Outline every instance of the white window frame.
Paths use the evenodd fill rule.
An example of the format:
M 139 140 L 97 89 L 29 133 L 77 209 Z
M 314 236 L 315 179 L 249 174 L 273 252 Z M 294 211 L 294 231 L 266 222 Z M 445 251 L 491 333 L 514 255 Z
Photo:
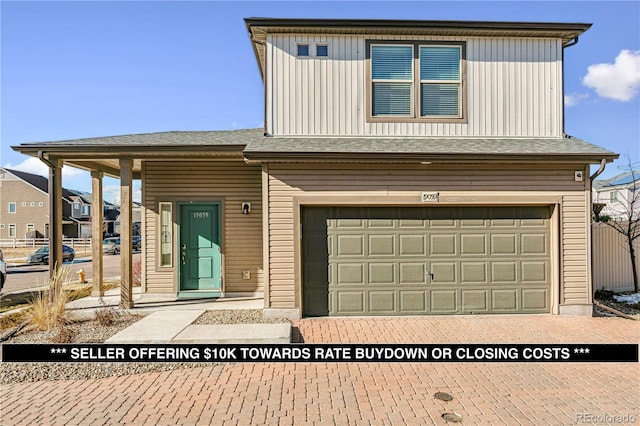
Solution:
M 40 207 L 43 207 L 44 205 L 44 201 L 43 203 L 42 201 L 38 203 L 39 208 Z
M 17 203 L 15 202 L 9 202 L 8 205 L 8 213 L 11 214 L 16 214 L 17 210 Z
M 174 236 L 173 202 L 158 202 L 158 218 L 157 227 L 158 231 L 157 240 L 158 241 L 157 260 L 158 269 L 165 270 L 173 268 L 174 264 L 173 260 L 174 256 Z
M 35 202 L 30 202 L 30 207 L 35 207 Z
M 367 122 L 415 122 L 438 123 L 467 123 L 466 105 L 467 101 L 466 86 L 466 41 L 407 40 L 366 40 L 367 100 Z M 387 80 L 373 79 L 371 54 L 373 46 L 412 46 L 413 54 L 413 60 L 411 88 L 410 115 L 373 115 L 373 83 L 409 83 L 409 80 Z M 455 81 L 451 80 L 420 80 L 420 47 L 457 47 L 460 51 L 459 80 Z M 459 88 L 458 93 L 458 115 L 421 115 L 422 83 L 431 84 L 457 84 Z
M 9 224 L 8 227 L 8 234 L 7 234 L 9 238 L 16 238 L 17 236 L 17 229 L 16 224 Z

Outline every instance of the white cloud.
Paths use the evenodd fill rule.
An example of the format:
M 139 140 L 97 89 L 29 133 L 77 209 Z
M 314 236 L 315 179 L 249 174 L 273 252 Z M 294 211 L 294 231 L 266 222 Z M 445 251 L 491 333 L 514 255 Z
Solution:
M 104 185 L 103 188 L 103 199 L 113 204 L 120 205 L 120 185 Z M 133 186 L 132 193 L 132 197 L 133 201 L 140 202 L 141 200 L 141 190 L 140 186 L 138 182 L 134 181 Z
M 601 97 L 622 101 L 629 101 L 636 95 L 640 89 L 640 51 L 622 50 L 616 58 L 614 64 L 608 63 L 595 64 L 588 67 L 588 73 L 583 79 L 583 84 L 595 90 Z
M 37 158 L 33 157 L 29 157 L 21 163 L 14 165 L 10 164 L 6 164 L 6 168 L 12 169 L 47 177 L 49 174 L 49 170 L 48 166 Z M 63 178 L 72 178 L 82 176 L 86 176 L 88 172 L 69 166 L 64 166 L 62 169 L 62 174 Z
M 565 106 L 569 107 L 577 105 L 583 100 L 584 100 L 590 97 L 588 93 L 571 93 L 573 94 L 566 95 L 564 96 L 564 100 Z

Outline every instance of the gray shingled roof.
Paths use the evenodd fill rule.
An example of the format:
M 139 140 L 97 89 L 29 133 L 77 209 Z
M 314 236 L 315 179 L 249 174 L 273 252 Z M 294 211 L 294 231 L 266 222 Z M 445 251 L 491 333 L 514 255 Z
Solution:
M 1 168 L 3 169 L 46 194 L 48 194 L 48 179 L 42 176 L 26 172 L 5 168 Z M 75 191 L 67 189 L 63 187 L 62 190 L 62 197 L 69 202 L 71 202 L 71 197 L 76 195 Z
M 97 147 L 112 146 L 116 147 L 175 146 L 243 146 L 251 141 L 263 139 L 264 131 L 261 127 L 256 129 L 227 130 L 217 131 L 175 131 L 100 137 L 46 142 L 24 143 L 16 148 L 28 148 L 32 146 L 61 147 L 89 147 L 93 146 Z
M 439 156 L 448 155 L 471 155 L 508 156 L 539 155 L 548 156 L 559 155 L 568 156 L 617 157 L 616 153 L 576 138 L 543 139 L 539 138 L 504 138 L 490 139 L 468 138 L 390 138 L 365 137 L 353 138 L 347 137 L 337 138 L 270 137 L 257 141 L 253 141 L 244 149 L 245 156 L 250 159 L 257 159 L 281 155 L 285 157 L 320 155 L 374 155 L 378 156 L 429 155 Z

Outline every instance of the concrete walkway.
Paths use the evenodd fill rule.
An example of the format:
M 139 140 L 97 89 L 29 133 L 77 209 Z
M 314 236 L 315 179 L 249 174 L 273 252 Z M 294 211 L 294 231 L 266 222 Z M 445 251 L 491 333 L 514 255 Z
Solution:
M 462 424 L 475 425 L 637 424 L 640 420 L 640 369 L 637 363 L 401 363 L 272 362 L 268 363 L 225 363 L 103 379 L 11 384 L 0 387 L 0 414 L 3 425 L 121 425 L 256 425 L 269 424 L 292 425 L 446 425 L 444 413 L 456 413 L 462 417 Z M 563 317 L 542 315 L 534 316 L 303 319 L 292 323 L 306 343 L 360 342 L 365 343 L 488 343 L 638 343 L 640 339 L 640 322 L 615 318 Z M 436 392 L 448 392 L 454 400 L 446 402 L 433 398 Z
M 195 320 L 208 310 L 235 310 L 262 309 L 265 301 L 261 298 L 238 298 L 187 300 L 177 301 L 173 299 L 146 297 L 142 298 L 140 288 L 136 287 L 134 291 L 134 308 L 128 311 L 146 316 L 142 319 L 108 339 L 105 343 L 146 343 L 150 344 L 161 343 L 219 344 L 224 343 L 244 343 L 259 344 L 291 342 L 291 326 L 287 324 L 246 324 L 216 325 L 191 325 Z M 106 292 L 104 297 L 88 297 L 69 302 L 66 307 L 77 317 L 93 317 L 95 310 L 106 307 L 117 307 L 120 300 L 120 289 L 113 289 Z

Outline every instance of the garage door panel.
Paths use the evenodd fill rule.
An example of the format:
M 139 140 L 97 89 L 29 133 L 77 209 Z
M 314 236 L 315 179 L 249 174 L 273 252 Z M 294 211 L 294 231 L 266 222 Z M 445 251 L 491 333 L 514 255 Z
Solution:
M 522 289 L 522 311 L 534 311 L 539 312 L 548 310 L 548 304 L 549 296 L 547 288 L 539 288 L 535 289 Z
M 395 313 L 397 311 L 396 302 L 396 293 L 393 291 L 369 291 L 369 312 L 376 314 L 387 314 L 387 315 Z
M 389 285 L 393 286 L 396 282 L 395 271 L 395 263 L 368 263 L 368 282 L 373 285 L 377 285 L 382 284 Z
M 543 283 L 548 280 L 547 273 L 547 262 L 543 261 L 523 261 L 521 269 L 522 271 L 522 281 L 525 283 L 529 282 L 530 283 L 538 282 Z
M 400 256 L 426 256 L 426 243 L 424 235 L 406 235 L 400 234 L 398 238 L 399 244 L 399 252 L 398 250 Z
M 369 235 L 368 242 L 368 249 L 367 251 L 369 256 L 396 256 L 395 244 L 396 236 L 392 234 L 390 235 Z
M 422 285 L 426 284 L 426 265 L 423 261 L 422 263 L 399 263 L 399 274 L 400 272 L 399 281 L 400 285 Z
M 521 234 L 521 255 L 547 255 L 547 247 L 548 247 L 546 234 Z
M 516 312 L 518 305 L 518 293 L 517 289 L 504 289 L 502 290 L 493 290 L 491 293 L 491 310 L 495 312 Z
M 357 284 L 364 285 L 366 281 L 365 282 L 364 264 L 360 263 L 341 263 L 334 266 L 338 266 L 335 269 L 337 275 L 332 282 L 339 286 L 348 285 L 352 285 Z
M 433 256 L 456 256 L 456 234 L 437 234 L 435 235 L 430 235 L 429 254 Z
M 399 291 L 400 313 L 407 314 L 422 314 L 427 311 L 427 292 L 423 290 L 418 290 L 414 291 Z
M 337 246 L 337 250 L 335 252 L 337 256 L 362 256 L 365 254 L 364 245 L 364 237 L 361 235 L 337 235 L 336 242 Z
M 550 207 L 424 207 L 366 208 L 324 207 L 320 208 L 303 208 L 303 292 L 305 315 L 328 310 L 328 315 L 391 315 L 550 312 Z M 317 302 L 324 292 L 325 302 Z M 307 301 L 307 297 L 317 301 Z
M 335 307 L 330 305 L 331 312 L 347 315 L 361 315 L 365 313 L 365 293 L 361 291 L 338 291 L 335 295 Z
M 491 246 L 490 253 L 493 255 L 517 255 L 516 245 L 516 235 L 509 233 L 507 234 L 493 234 L 490 238 L 491 242 Z
M 430 262 L 430 270 L 433 274 L 433 278 L 431 278 L 431 284 L 455 284 L 457 281 L 457 266 L 456 262 Z
M 482 262 L 461 262 L 461 284 L 487 284 L 487 276 L 486 263 Z
M 489 294 L 488 290 L 462 290 L 461 293 L 462 309 L 463 313 L 484 313 L 488 311 L 488 302 Z
M 455 313 L 458 309 L 458 295 L 456 290 L 430 290 L 430 311 L 434 313 Z
M 461 247 L 460 251 L 461 255 L 487 255 L 486 238 L 486 234 L 469 234 L 467 235 L 461 235 Z
M 510 262 L 491 262 L 491 282 L 496 283 L 515 284 L 517 281 L 517 268 L 518 270 L 517 262 L 512 261 Z

